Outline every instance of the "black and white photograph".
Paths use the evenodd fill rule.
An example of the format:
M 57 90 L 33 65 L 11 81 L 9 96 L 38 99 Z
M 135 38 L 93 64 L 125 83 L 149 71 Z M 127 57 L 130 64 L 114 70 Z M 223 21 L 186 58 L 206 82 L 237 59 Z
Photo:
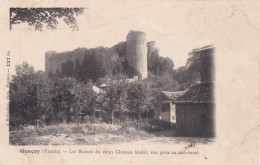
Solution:
M 0 140 L 2 148 L 0 152 L 3 157 L 0 164 L 83 164 L 183 164 L 256 164 L 259 157 L 259 115 L 256 111 L 259 107 L 259 54 L 259 32 L 260 22 L 255 20 L 260 14 L 254 5 L 224 0 L 220 2 L 214 1 L 180 0 L 168 1 L 146 0 L 134 1 L 116 0 L 112 1 L 102 0 L 75 1 L 69 0 L 36 0 L 23 2 L 18 0 L 1 2 L 0 29 L 3 33 L 0 41 L 2 57 L 0 70 L 2 95 L 0 119 L 2 136 Z
M 53 50 L 49 50 L 38 56 L 45 56 L 44 63 L 44 70 L 36 70 L 36 64 L 25 61 L 15 66 L 15 73 L 11 79 L 9 93 L 10 91 L 9 115 L 10 145 L 85 145 L 108 144 L 141 141 L 152 144 L 158 141 L 168 143 L 192 142 L 207 143 L 212 142 L 215 136 L 214 95 L 214 45 L 208 45 L 198 48 L 191 48 L 187 55 L 181 55 L 187 57 L 183 66 L 174 67 L 174 57 L 166 57 L 161 55 L 160 47 L 155 40 L 148 40 L 148 34 L 144 31 L 129 30 L 125 35 L 125 40 L 120 41 L 111 47 L 100 45 L 94 48 L 78 48 L 68 51 L 57 52 Z M 34 30 L 41 32 L 45 29 L 55 30 L 60 22 L 56 20 L 65 17 L 62 21 L 66 22 L 72 30 L 77 27 L 76 15 L 83 14 L 84 8 L 10 8 L 10 26 L 17 26 L 21 23 L 28 23 L 28 27 L 33 26 Z

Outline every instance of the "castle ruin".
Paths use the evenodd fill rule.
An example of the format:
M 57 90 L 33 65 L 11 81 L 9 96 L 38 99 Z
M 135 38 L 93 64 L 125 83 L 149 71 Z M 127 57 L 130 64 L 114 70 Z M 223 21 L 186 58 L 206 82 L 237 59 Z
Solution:
M 84 48 L 79 48 L 72 51 L 58 53 L 51 51 L 45 53 L 45 71 L 47 75 L 54 74 L 58 74 L 63 73 L 67 76 L 73 76 L 77 70 L 78 66 L 82 64 L 85 59 L 85 63 L 88 60 L 94 60 L 90 64 L 94 63 L 99 67 L 104 70 L 106 75 L 113 75 L 119 73 L 127 75 L 130 79 L 131 78 L 137 75 L 139 79 L 144 79 L 148 77 L 147 60 L 147 52 L 152 52 L 147 49 L 153 49 L 151 46 L 147 47 L 148 44 L 146 40 L 146 35 L 144 32 L 136 31 L 130 31 L 127 36 L 125 42 L 121 42 L 117 44 L 110 48 L 100 47 L 90 49 Z M 90 65 L 86 65 L 83 67 L 91 67 Z M 89 68 L 81 68 L 82 71 Z M 90 70 L 89 72 L 95 72 Z
M 127 35 L 126 48 L 126 50 L 127 56 L 126 56 L 130 66 L 132 66 L 138 73 L 141 79 L 143 79 L 147 77 L 147 53 L 146 34 L 143 32 L 132 32 Z

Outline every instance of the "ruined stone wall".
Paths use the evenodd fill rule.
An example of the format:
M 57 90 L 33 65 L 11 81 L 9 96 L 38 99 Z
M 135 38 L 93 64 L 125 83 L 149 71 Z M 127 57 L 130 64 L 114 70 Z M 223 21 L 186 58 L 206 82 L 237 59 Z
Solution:
M 46 52 L 45 55 L 45 71 L 48 75 L 49 73 L 56 74 L 57 72 L 61 72 L 61 70 L 62 64 L 68 62 L 66 61 L 71 61 L 75 62 L 78 58 L 80 62 L 81 61 L 84 59 L 85 49 L 86 48 L 81 49 L 77 49 L 73 51 L 59 53 L 53 52 Z
M 86 56 L 93 55 L 96 61 L 102 64 L 102 66 L 105 70 L 108 75 L 112 75 L 116 72 L 125 74 L 129 76 L 138 75 L 140 79 L 146 78 L 148 76 L 147 72 L 147 52 L 146 33 L 137 31 L 132 31 L 128 34 L 126 42 L 121 42 L 110 48 L 98 47 L 93 49 L 79 48 L 72 51 L 58 53 L 51 51 L 45 53 L 45 70 L 46 74 L 56 74 L 62 72 L 62 65 L 67 62 L 72 61 L 75 65 L 77 58 L 81 64 Z
M 126 57 L 130 66 L 131 66 L 137 71 L 139 75 L 138 76 L 142 79 L 147 77 L 148 76 L 147 69 L 147 51 L 146 34 L 143 32 L 136 31 L 130 31 L 127 37 L 126 45 L 126 49 L 127 55 Z
M 159 51 L 159 49 L 155 41 L 149 41 L 151 42 L 147 42 L 147 48 L 148 52 L 147 55 L 150 56 L 151 56 L 152 53 L 156 51 L 160 52 Z
M 109 75 L 113 74 L 113 70 L 117 67 L 119 68 L 120 67 L 118 62 L 119 60 L 119 55 L 113 49 L 105 48 L 101 47 L 103 48 L 88 49 L 84 48 L 79 48 L 75 50 L 67 52 L 58 53 L 54 52 L 46 52 L 45 55 L 45 70 L 46 74 L 57 74 L 58 72 L 62 73 L 62 64 L 64 64 L 68 61 L 72 61 L 75 65 L 77 59 L 79 60 L 80 64 L 81 64 L 86 56 L 88 56 L 92 55 L 96 58 L 94 59 L 103 65 L 102 66 L 106 71 Z M 96 54 L 91 54 L 94 52 Z

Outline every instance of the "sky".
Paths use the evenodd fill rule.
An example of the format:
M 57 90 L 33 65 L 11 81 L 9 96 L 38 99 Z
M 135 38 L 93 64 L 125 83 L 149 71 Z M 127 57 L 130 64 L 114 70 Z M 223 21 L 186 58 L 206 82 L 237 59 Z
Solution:
M 147 37 L 147 41 L 155 40 L 160 51 L 160 56 L 172 58 L 175 69 L 181 66 L 185 65 L 186 60 L 190 51 L 195 48 L 199 48 L 211 44 L 215 43 L 209 36 L 208 31 L 203 24 L 211 24 L 212 22 L 208 15 L 203 15 L 204 11 L 210 13 L 208 8 L 204 8 L 199 5 L 190 3 L 180 3 L 179 7 L 171 6 L 168 2 L 156 3 L 149 3 L 146 1 L 140 1 L 143 3 L 127 3 L 122 1 L 118 1 L 118 6 L 114 3 L 109 3 L 102 5 L 89 5 L 83 15 L 77 17 L 79 29 L 79 31 L 73 31 L 62 21 L 58 21 L 60 22 L 57 30 L 50 30 L 46 29 L 42 32 L 32 30 L 25 24 L 15 25 L 10 33 L 14 37 L 11 37 L 12 46 L 11 51 L 13 55 L 13 60 L 15 65 L 20 64 L 25 61 L 34 66 L 35 70 L 44 70 L 45 60 L 45 52 L 50 51 L 60 52 L 73 50 L 80 47 L 93 48 L 98 46 L 111 47 L 119 42 L 126 40 L 127 33 L 131 30 L 137 30 L 145 32 Z M 201 12 L 195 12 L 199 10 Z M 209 26 L 208 28 L 213 28 Z

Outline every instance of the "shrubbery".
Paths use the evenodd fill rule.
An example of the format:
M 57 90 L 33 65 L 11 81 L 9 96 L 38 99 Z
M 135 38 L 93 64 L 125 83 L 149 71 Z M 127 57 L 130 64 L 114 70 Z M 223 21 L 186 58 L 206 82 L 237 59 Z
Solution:
M 69 71 L 64 75 L 54 75 L 47 77 L 45 73 L 41 71 L 37 71 L 25 61 L 23 64 L 16 66 L 16 75 L 12 76 L 10 87 L 10 129 L 19 129 L 24 126 L 29 125 L 33 125 L 38 126 L 55 124 L 60 123 L 83 123 L 87 120 L 91 123 L 97 122 L 113 123 L 123 123 L 131 121 L 138 127 L 143 127 L 143 117 L 151 118 L 161 106 L 159 95 L 161 91 L 176 91 L 183 87 L 176 81 L 172 71 L 166 69 L 162 74 L 156 75 L 149 73 L 148 79 L 129 83 L 126 79 L 127 77 L 118 74 L 113 77 L 103 76 L 99 79 L 95 78 L 94 81 L 97 85 L 107 84 L 107 88 L 100 92 L 92 90 L 94 84 L 90 78 L 86 77 L 83 81 L 77 77 L 71 76 Z M 179 75 L 175 72 L 177 81 L 182 82 Z M 168 127 L 167 124 L 162 123 L 163 127 Z
M 108 88 L 101 92 L 93 91 L 93 83 L 90 81 L 86 83 L 79 82 L 72 78 L 60 77 L 54 77 L 49 78 L 45 76 L 44 72 L 35 72 L 32 66 L 25 62 L 23 64 L 16 67 L 16 75 L 12 77 L 12 80 L 10 84 L 10 129 L 18 129 L 26 125 L 33 125 L 38 126 L 55 124 L 60 123 L 82 123 L 87 115 L 91 123 L 95 122 L 97 116 L 99 118 L 104 122 L 113 123 L 116 117 L 119 121 L 121 123 L 125 122 L 126 118 L 136 121 L 138 127 L 142 125 L 142 116 L 150 110 L 152 106 L 151 101 L 151 85 L 146 81 L 141 81 L 129 83 L 124 77 L 120 77 L 107 79 Z
M 159 120 L 158 119 L 150 121 L 148 127 L 146 127 L 146 130 L 151 131 L 166 130 L 172 128 L 172 126 L 170 122 L 169 121 Z

